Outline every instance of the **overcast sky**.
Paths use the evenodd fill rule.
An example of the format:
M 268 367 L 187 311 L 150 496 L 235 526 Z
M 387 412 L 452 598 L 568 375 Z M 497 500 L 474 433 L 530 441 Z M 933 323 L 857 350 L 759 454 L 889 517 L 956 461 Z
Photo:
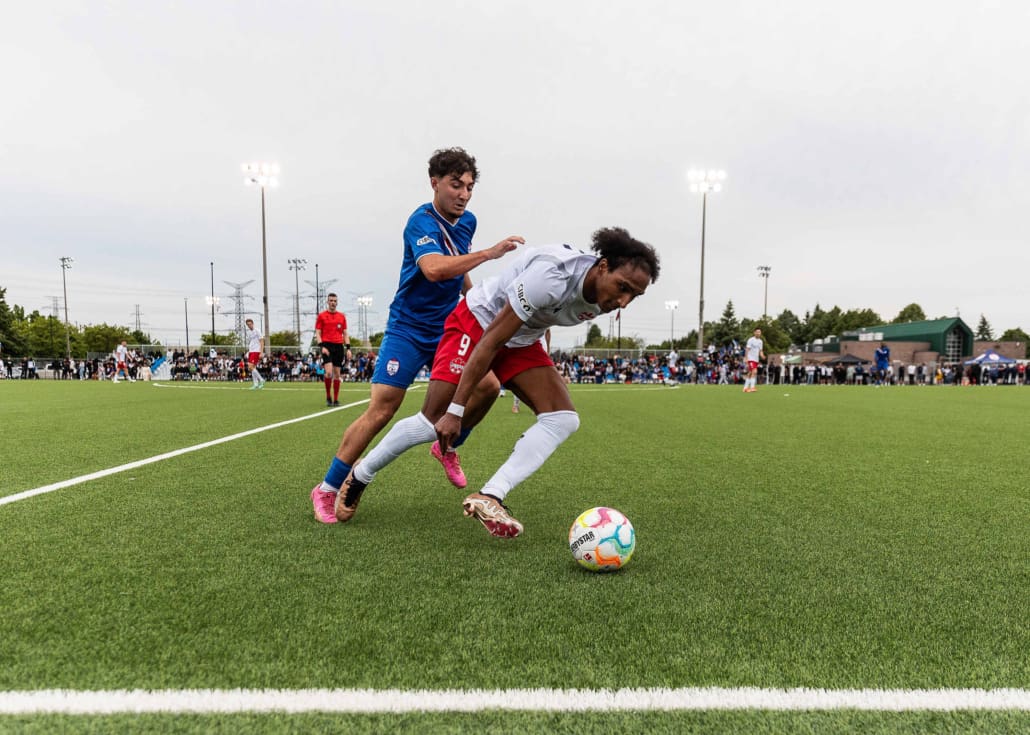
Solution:
M 431 198 L 425 163 L 435 148 L 461 145 L 477 157 L 482 174 L 470 206 L 480 222 L 474 246 L 485 248 L 510 234 L 522 234 L 530 245 L 566 242 L 585 248 L 594 229 L 617 224 L 659 249 L 662 278 L 623 314 L 622 333 L 655 342 L 697 328 L 702 200 L 687 188 L 690 167 L 726 169 L 725 189 L 709 196 L 704 281 L 706 319 L 716 320 L 731 299 L 738 317 L 761 317 L 765 290 L 756 267 L 769 265 L 768 311 L 872 308 L 888 321 L 914 301 L 931 317 L 960 315 L 974 329 L 982 312 L 996 331 L 1029 326 L 1026 180 L 1030 164 L 1030 5 L 1023 2 L 749 2 L 530 0 L 355 2 L 38 2 L 8 6 L 0 32 L 3 102 L 0 106 L 0 281 L 9 302 L 48 313 L 62 292 L 60 256 L 75 258 L 67 279 L 70 321 L 135 326 L 137 304 L 143 330 L 169 346 L 184 342 L 187 308 L 191 339 L 210 329 L 210 262 L 222 308 L 215 327 L 232 329 L 230 282 L 249 281 L 247 310 L 261 312 L 260 193 L 243 185 L 240 163 L 264 159 L 281 165 L 280 186 L 267 195 L 270 331 L 292 329 L 295 282 L 287 259 L 303 257 L 302 308 L 311 311 L 316 262 L 357 332 L 356 294 L 371 294 L 370 330 L 382 330 L 397 281 L 405 220 L 415 207 Z M 555 336 L 560 347 L 583 341 L 586 329 L 564 329 Z M 500 267 L 496 261 L 472 272 L 477 282 Z

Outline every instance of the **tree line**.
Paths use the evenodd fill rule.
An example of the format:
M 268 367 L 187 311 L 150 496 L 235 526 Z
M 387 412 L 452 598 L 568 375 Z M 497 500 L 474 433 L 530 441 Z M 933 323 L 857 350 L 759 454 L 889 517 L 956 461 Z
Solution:
M 149 333 L 123 326 L 105 324 L 67 325 L 54 315 L 43 315 L 38 309 L 27 313 L 23 306 L 7 304 L 5 288 L 0 288 L 0 343 L 4 357 L 28 357 L 53 358 L 64 357 L 70 344 L 70 356 L 82 360 L 89 354 L 112 352 L 123 339 L 131 345 L 145 345 L 162 346 Z M 193 346 L 242 346 L 240 336 L 232 332 L 227 334 L 201 333 L 199 343 L 194 342 Z M 298 337 L 294 331 L 274 332 L 269 337 L 269 345 L 296 345 Z
M 774 318 L 766 317 L 756 319 L 738 318 L 731 299 L 727 304 L 719 320 L 705 323 L 705 343 L 722 347 L 736 342 L 742 345 L 752 334 L 755 328 L 760 328 L 767 352 L 785 352 L 792 346 L 803 346 L 828 336 L 880 325 L 922 321 L 928 318 L 920 305 L 913 303 L 906 306 L 889 322 L 872 309 L 859 309 L 843 310 L 836 305 L 827 311 L 817 304 L 801 318 L 788 308 Z M 616 349 L 641 349 L 653 351 L 668 351 L 671 347 L 682 352 L 696 349 L 698 336 L 696 328 L 673 341 L 665 340 L 656 344 L 647 344 L 639 337 L 605 338 L 599 326 L 591 324 L 584 347 Z M 973 331 L 975 339 L 988 341 L 996 339 L 994 329 L 983 314 Z M 1023 341 L 1027 346 L 1030 357 L 1030 336 L 1019 327 L 1006 329 L 997 339 L 1001 341 Z M 942 319 L 951 317 L 941 316 L 935 318 Z
M 908 304 L 889 323 L 871 309 L 842 310 L 838 305 L 826 311 L 818 304 L 800 318 L 788 308 L 774 318 L 737 318 L 732 300 L 727 303 L 719 320 L 705 323 L 705 343 L 720 346 L 744 343 L 756 327 L 761 328 L 767 352 L 786 352 L 791 345 L 802 346 L 827 336 L 872 326 L 927 320 L 924 310 L 916 303 Z M 28 314 L 22 306 L 6 304 L 6 288 L 0 288 L 0 342 L 4 356 L 60 357 L 65 355 L 66 341 L 71 343 L 71 356 L 84 359 L 88 353 L 110 353 L 123 339 L 133 345 L 160 345 L 147 332 L 105 323 L 85 326 L 69 325 L 67 338 L 64 322 L 52 315 L 43 315 L 37 309 Z M 668 339 L 656 344 L 648 344 L 638 337 L 605 338 L 597 324 L 592 322 L 588 330 L 585 348 L 640 349 L 665 352 L 674 347 L 678 352 L 696 349 L 698 331 L 694 329 L 672 342 Z M 242 346 L 239 335 L 233 332 L 226 334 L 201 333 L 199 346 Z M 270 334 L 267 342 L 272 345 L 297 345 L 298 337 L 295 332 L 287 330 Z M 982 314 L 973 334 L 977 340 L 995 340 L 995 331 Z M 1030 346 L 1030 335 L 1018 327 L 1005 330 L 997 339 L 1001 341 L 1022 341 Z M 382 340 L 382 332 L 370 337 L 373 348 Z

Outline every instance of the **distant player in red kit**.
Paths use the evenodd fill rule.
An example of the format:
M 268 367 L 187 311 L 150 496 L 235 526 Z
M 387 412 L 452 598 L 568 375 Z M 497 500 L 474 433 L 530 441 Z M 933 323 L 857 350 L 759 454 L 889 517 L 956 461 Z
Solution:
M 315 324 L 315 340 L 320 346 L 323 363 L 326 367 L 324 381 L 327 406 L 338 406 L 341 381 L 341 369 L 345 359 L 345 351 L 349 345 L 346 316 L 337 309 L 338 297 L 334 292 L 327 295 L 327 309 L 318 314 Z

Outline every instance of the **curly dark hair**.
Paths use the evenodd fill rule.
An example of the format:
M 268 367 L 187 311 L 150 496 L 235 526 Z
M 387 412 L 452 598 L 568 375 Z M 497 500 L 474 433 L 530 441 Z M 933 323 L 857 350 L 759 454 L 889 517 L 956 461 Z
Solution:
M 657 280 L 660 270 L 659 256 L 652 246 L 634 238 L 623 227 L 610 227 L 600 229 L 593 233 L 591 249 L 597 253 L 599 257 L 607 260 L 610 271 L 628 263 L 648 272 L 652 284 Z
M 474 183 L 478 181 L 479 173 L 476 163 L 476 159 L 459 146 L 445 149 L 439 149 L 435 151 L 429 160 L 429 166 L 428 170 L 430 177 L 441 178 L 451 175 L 458 179 L 466 173 L 472 173 Z

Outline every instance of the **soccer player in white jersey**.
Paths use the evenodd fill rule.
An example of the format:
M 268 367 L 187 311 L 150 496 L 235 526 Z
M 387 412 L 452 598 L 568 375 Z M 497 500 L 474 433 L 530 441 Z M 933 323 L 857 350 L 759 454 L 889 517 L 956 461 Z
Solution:
M 765 359 L 763 348 L 763 342 L 761 338 L 761 329 L 757 328 L 753 331 L 753 336 L 748 339 L 745 346 L 745 358 L 747 362 L 748 374 L 744 386 L 743 392 L 747 393 L 752 392 L 756 392 L 757 374 L 760 361 Z
M 129 382 L 135 382 L 128 370 L 128 359 L 129 353 L 126 341 L 124 340 L 115 348 L 115 358 L 116 366 L 112 383 L 117 383 L 119 374 L 123 373 Z
M 256 330 L 253 319 L 248 318 L 245 322 L 246 326 L 246 336 L 248 344 L 248 362 L 250 367 L 253 384 L 250 390 L 260 389 L 264 387 L 265 379 L 262 377 L 257 368 L 263 353 L 264 345 L 264 338 L 260 331 Z
M 499 274 L 472 288 L 446 319 L 444 335 L 436 352 L 430 383 L 421 412 L 397 423 L 370 454 L 352 468 L 336 501 L 335 512 L 340 522 L 352 519 L 362 492 L 375 474 L 408 448 L 437 439 L 445 450 L 469 426 L 463 426 L 463 417 L 481 416 L 475 403 L 477 383 L 490 371 L 535 413 L 538 421 L 521 436 L 509 458 L 483 486 L 463 500 L 464 513 L 479 520 L 492 536 L 516 537 L 524 526 L 511 515 L 503 501 L 512 488 L 532 474 L 579 427 L 579 418 L 566 387 L 540 339 L 551 326 L 574 326 L 626 306 L 659 277 L 659 258 L 652 247 L 633 238 L 623 228 L 606 228 L 593 233 L 592 255 L 563 244 L 534 248 Z

